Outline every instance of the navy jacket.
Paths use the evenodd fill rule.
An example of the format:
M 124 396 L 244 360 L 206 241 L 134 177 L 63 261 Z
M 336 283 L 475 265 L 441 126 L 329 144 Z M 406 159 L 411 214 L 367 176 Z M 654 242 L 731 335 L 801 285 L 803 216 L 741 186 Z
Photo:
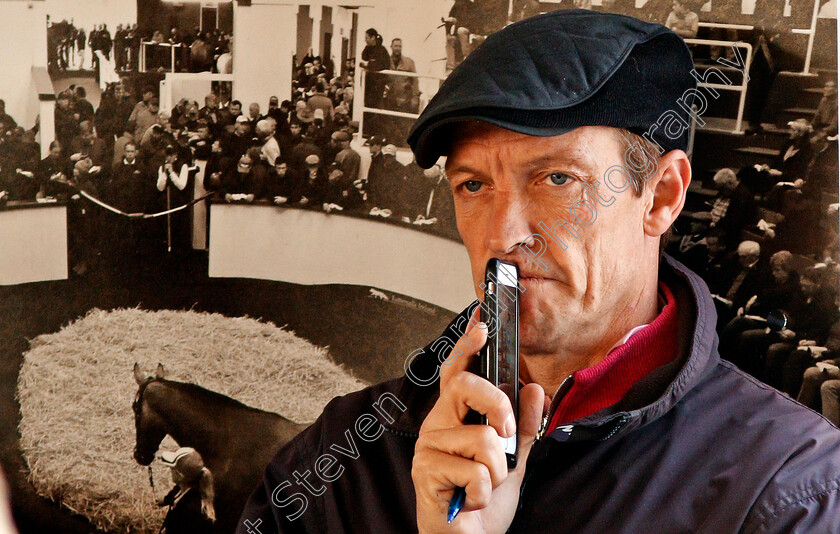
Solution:
M 657 369 L 636 384 L 617 405 L 554 430 L 536 444 L 530 454 L 518 509 L 509 532 L 538 533 L 835 533 L 840 532 L 840 431 L 822 417 L 772 388 L 747 376 L 718 355 L 715 308 L 703 280 L 670 257 L 663 259 L 660 275 L 678 299 L 680 352 L 673 362 Z M 414 381 L 401 377 L 331 401 L 319 419 L 275 456 L 242 514 L 238 533 L 253 534 L 258 520 L 260 533 L 416 532 L 415 496 L 410 471 L 418 428 L 438 396 L 436 351 L 445 357 L 458 335 L 449 327 L 445 334 L 409 361 Z M 467 309 L 455 319 L 465 324 Z

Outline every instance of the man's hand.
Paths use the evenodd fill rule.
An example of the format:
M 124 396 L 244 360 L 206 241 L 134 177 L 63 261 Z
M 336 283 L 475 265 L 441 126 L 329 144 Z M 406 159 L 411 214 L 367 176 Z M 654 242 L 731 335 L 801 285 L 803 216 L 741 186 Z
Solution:
M 417 499 L 417 519 L 419 533 L 504 533 L 510 525 L 516 510 L 527 458 L 538 431 L 544 404 L 544 392 L 538 384 L 529 384 L 520 390 L 520 410 L 517 467 L 509 472 L 499 436 L 510 437 L 517 432 L 511 405 L 507 396 L 488 381 L 465 370 L 471 359 L 487 341 L 486 325 L 478 325 L 478 307 L 465 333 L 440 369 L 440 397 L 422 425 L 415 448 L 412 473 Z M 466 493 L 464 508 L 451 525 L 447 523 L 448 506 L 456 486 L 465 487 Z M 463 421 L 470 409 L 486 415 L 490 425 L 465 425 Z

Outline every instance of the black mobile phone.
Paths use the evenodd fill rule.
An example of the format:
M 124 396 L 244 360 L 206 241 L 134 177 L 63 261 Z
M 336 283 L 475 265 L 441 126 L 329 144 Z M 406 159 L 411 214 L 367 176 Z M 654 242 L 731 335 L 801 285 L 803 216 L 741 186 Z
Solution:
M 519 400 L 519 268 L 514 264 L 494 258 L 489 260 L 486 269 L 484 287 L 485 299 L 481 306 L 481 320 L 488 326 L 488 340 L 480 352 L 480 374 L 505 392 L 510 400 L 518 428 Z M 509 468 L 515 468 L 517 460 L 518 444 L 517 435 L 510 438 L 500 437 L 506 456 Z M 487 422 L 483 416 L 483 424 Z

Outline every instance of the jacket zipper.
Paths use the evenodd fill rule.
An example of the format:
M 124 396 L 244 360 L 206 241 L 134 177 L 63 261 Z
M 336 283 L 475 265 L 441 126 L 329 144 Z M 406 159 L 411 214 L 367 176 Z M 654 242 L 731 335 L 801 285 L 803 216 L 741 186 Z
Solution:
M 538 442 L 544 437 L 548 430 L 547 428 L 555 410 L 559 404 L 569 391 L 574 384 L 574 375 L 569 375 L 560 384 L 552 398 L 549 409 L 543 418 L 542 422 L 538 431 L 535 441 Z

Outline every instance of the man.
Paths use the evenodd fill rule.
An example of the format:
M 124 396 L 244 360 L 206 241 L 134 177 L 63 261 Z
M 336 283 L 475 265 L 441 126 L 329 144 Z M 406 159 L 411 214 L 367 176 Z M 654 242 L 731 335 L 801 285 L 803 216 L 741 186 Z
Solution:
M 7 134 L 17 126 L 16 122 L 11 116 L 6 113 L 5 106 L 5 102 L 0 98 L 0 138 L 4 138 Z
M 37 198 L 42 198 L 51 197 L 58 198 L 59 196 L 66 197 L 67 189 L 65 185 L 59 182 L 65 181 L 67 177 L 71 173 L 68 161 L 61 156 L 62 152 L 62 146 L 58 140 L 53 140 L 49 146 L 49 153 L 40 163 L 37 175 L 40 185 Z
M 233 131 L 236 119 L 241 115 L 241 110 L 242 106 L 240 101 L 234 100 L 226 107 L 222 107 L 220 111 L 219 123 L 221 127 L 225 132 L 232 133 Z
M 279 105 L 279 100 L 277 96 L 271 96 L 269 100 L 267 116 L 275 120 L 277 126 L 276 131 L 277 137 L 288 132 L 288 108 L 281 108 Z
M 418 77 L 399 76 L 393 75 L 390 81 L 388 95 L 394 110 L 411 113 L 417 113 L 419 104 L 419 98 Z M 414 73 L 416 73 L 416 67 L 414 62 L 411 58 L 407 57 L 402 54 L 402 40 L 399 38 L 394 38 L 391 43 L 391 70 Z
M 385 165 L 386 161 L 381 149 L 386 143 L 385 139 L 377 136 L 372 136 L 366 142 L 370 149 L 370 157 L 371 159 L 367 175 L 367 186 L 370 197 L 370 202 L 372 206 L 382 208 L 387 208 L 389 203 L 387 201 L 390 197 L 390 187 L 389 176 Z
M 79 115 L 79 121 L 93 120 L 95 113 L 93 105 L 86 99 L 86 89 L 82 86 L 77 86 L 75 89 L 75 101 L 73 106 L 75 113 Z
M 359 172 L 361 163 L 361 156 L 350 145 L 351 136 L 345 131 L 341 130 L 333 133 L 334 138 L 338 141 L 341 149 L 335 156 L 335 162 L 338 163 L 343 173 L 344 179 L 347 183 L 354 183 L 359 176 Z
M 240 114 L 236 120 L 235 126 L 232 134 L 228 136 L 223 146 L 224 155 L 231 158 L 236 162 L 254 143 L 254 139 L 250 131 L 250 124 L 247 118 Z
M 326 85 L 322 82 L 318 82 L 315 86 L 315 93 L 309 97 L 306 103 L 309 108 L 313 110 L 313 115 L 318 109 L 322 110 L 324 121 L 328 124 L 332 121 L 334 114 L 334 109 L 332 101 L 326 94 Z
M 831 532 L 840 516 L 840 430 L 773 389 L 758 384 L 721 359 L 716 349 L 715 313 L 703 280 L 666 255 L 660 260 L 661 240 L 682 209 L 692 172 L 687 157 L 688 127 L 665 131 L 656 122 L 665 113 L 687 121 L 696 88 L 691 55 L 679 36 L 664 27 L 625 17 L 580 10 L 562 10 L 525 20 L 496 32 L 451 73 L 414 126 L 408 139 L 420 167 L 429 168 L 444 154 L 460 234 L 469 257 L 476 295 L 482 297 L 485 265 L 493 257 L 517 263 L 521 274 L 519 422 L 506 395 L 466 369 L 487 339 L 488 325 L 480 323 L 476 304 L 463 310 L 442 336 L 406 359 L 407 376 L 333 400 L 318 420 L 277 454 L 241 516 L 238 533 L 260 532 L 641 533 Z M 508 471 L 499 437 L 518 436 L 517 467 Z M 466 499 L 461 513 L 448 524 L 448 509 L 456 487 L 466 488 Z M 490 425 L 465 425 L 469 408 L 487 415 Z M 676 105 L 688 90 L 687 108 Z
M 221 123 L 221 112 L 218 105 L 218 96 L 214 93 L 208 93 L 205 97 L 205 105 L 199 109 L 198 118 L 206 121 L 214 135 L 216 136 L 220 135 L 223 127 Z
M 249 105 L 249 115 L 248 119 L 251 126 L 252 132 L 256 132 L 256 126 L 259 121 L 263 118 L 260 112 L 260 107 L 258 103 L 254 102 Z
M 258 122 L 256 128 L 256 135 L 261 147 L 261 159 L 266 162 L 269 167 L 274 167 L 275 161 L 281 154 L 279 145 L 273 134 L 275 126 L 272 123 L 272 119 L 263 119 Z
M 65 150 L 69 151 L 71 143 L 74 137 L 78 133 L 79 127 L 79 122 L 74 118 L 70 103 L 70 96 L 67 91 L 63 91 L 57 95 L 55 113 L 55 127 L 56 137 L 60 142 Z M 69 156 L 69 152 L 64 155 Z
M 151 100 L 155 97 L 155 90 L 150 85 L 142 89 L 142 100 L 136 103 L 128 119 L 130 123 L 137 121 L 137 116 L 141 111 L 149 109 Z
M 275 161 L 274 174 L 269 176 L 269 187 L 275 204 L 284 204 L 288 202 L 293 191 L 299 191 L 302 183 L 300 176 L 294 169 L 290 169 L 287 163 L 282 157 L 278 157 Z
M 147 109 L 140 109 L 137 114 L 134 124 L 135 124 L 135 130 L 134 135 L 136 140 L 142 140 L 144 134 L 148 128 L 160 121 L 158 114 L 159 114 L 159 100 L 157 97 L 153 97 L 149 102 Z

